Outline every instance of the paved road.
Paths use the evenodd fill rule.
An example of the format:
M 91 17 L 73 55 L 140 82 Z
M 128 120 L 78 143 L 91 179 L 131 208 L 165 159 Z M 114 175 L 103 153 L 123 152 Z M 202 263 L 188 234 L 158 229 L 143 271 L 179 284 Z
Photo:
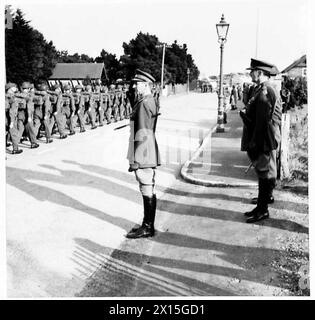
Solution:
M 122 125 L 124 121 L 81 134 L 79 133 L 64 140 L 55 139 L 53 144 L 41 143 L 40 148 L 32 151 L 27 143 L 22 146 L 24 152 L 20 155 L 6 154 L 6 194 L 8 285 L 8 295 L 12 297 L 29 297 L 70 296 L 79 295 L 86 290 L 87 280 L 102 264 L 99 255 L 83 248 L 87 244 L 93 244 L 106 249 L 107 258 L 124 245 L 126 232 L 142 219 L 142 200 L 133 174 L 127 172 L 128 164 L 126 158 L 129 133 L 129 127 L 118 130 L 112 130 Z M 208 131 L 216 123 L 216 95 L 192 93 L 188 95 L 173 96 L 162 100 L 161 115 L 158 122 L 157 135 L 163 161 L 163 165 L 158 173 L 157 180 L 158 197 L 162 198 L 178 177 L 181 166 L 196 148 Z M 98 295 L 96 291 L 90 295 Z
M 157 175 L 158 205 L 156 224 L 157 235 L 149 239 L 126 240 L 124 236 L 127 231 L 142 219 L 142 201 L 134 176 L 127 172 L 128 165 L 126 159 L 129 128 L 114 131 L 121 123 L 108 126 L 63 140 L 57 140 L 51 145 L 42 144 L 38 150 L 27 150 L 20 156 L 7 155 L 7 193 L 8 285 L 9 295 L 18 297 L 47 296 L 110 297 L 121 296 L 219 296 L 248 295 L 267 296 L 290 295 L 287 284 L 288 270 L 297 257 L 302 261 L 308 261 L 308 197 L 279 190 L 275 192 L 276 201 L 270 208 L 270 219 L 254 224 L 246 224 L 243 212 L 251 209 L 250 200 L 256 193 L 256 189 L 236 188 L 210 188 L 186 183 L 178 176 L 181 166 L 216 121 L 216 96 L 211 94 L 193 94 L 176 96 L 162 100 L 162 115 L 158 124 L 158 140 L 164 162 Z

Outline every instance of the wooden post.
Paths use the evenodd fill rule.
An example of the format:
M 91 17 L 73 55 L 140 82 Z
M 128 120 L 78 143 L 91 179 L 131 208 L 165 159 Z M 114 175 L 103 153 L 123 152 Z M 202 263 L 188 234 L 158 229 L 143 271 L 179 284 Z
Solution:
M 290 114 L 286 113 L 284 113 L 283 115 L 282 113 L 281 131 L 281 135 L 280 156 L 280 180 L 282 180 L 289 177 L 290 176 L 289 165 L 289 143 L 290 123 Z

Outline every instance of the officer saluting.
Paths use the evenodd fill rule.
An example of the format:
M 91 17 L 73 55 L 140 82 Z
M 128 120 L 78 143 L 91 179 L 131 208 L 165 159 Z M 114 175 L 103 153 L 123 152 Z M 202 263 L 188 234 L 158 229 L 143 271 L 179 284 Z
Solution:
M 130 119 L 130 135 L 128 155 L 130 172 L 134 171 L 136 179 L 139 183 L 140 191 L 143 198 L 144 212 L 144 216 L 142 224 L 139 228 L 134 228 L 125 236 L 128 238 L 133 238 L 150 237 L 154 236 L 154 225 L 156 209 L 155 178 L 155 168 L 160 165 L 160 157 L 155 136 L 155 131 L 158 112 L 158 108 L 150 89 L 150 84 L 156 80 L 149 74 L 140 70 L 136 70 L 136 74 L 133 80 L 138 94 Z
M 258 185 L 259 189 L 258 193 L 257 206 L 251 211 L 244 214 L 248 218 L 246 222 L 250 223 L 258 221 L 269 217 L 268 204 L 273 202 L 272 192 L 275 186 L 277 173 L 276 162 L 276 151 L 280 142 L 281 108 L 280 96 L 275 90 L 269 80 L 270 76 L 274 76 L 278 73 L 278 69 L 272 64 L 254 59 L 251 59 L 250 74 L 252 81 L 256 84 L 251 97 L 245 109 L 240 112 L 242 118 L 244 123 L 244 129 L 242 140 L 242 150 L 247 152 L 258 177 Z M 244 134 L 246 130 L 246 137 Z

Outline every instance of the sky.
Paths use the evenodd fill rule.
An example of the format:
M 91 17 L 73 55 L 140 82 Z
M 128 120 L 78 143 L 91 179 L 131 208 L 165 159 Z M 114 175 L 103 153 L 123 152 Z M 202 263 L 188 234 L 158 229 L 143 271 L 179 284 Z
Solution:
M 160 41 L 170 44 L 177 40 L 179 44 L 187 43 L 188 49 L 201 73 L 200 76 L 219 75 L 220 49 L 217 39 L 216 26 L 224 12 L 226 20 L 230 25 L 227 41 L 224 48 L 224 60 L 223 69 L 224 73 L 237 72 L 244 72 L 250 63 L 250 58 L 256 58 L 276 64 L 280 71 L 307 52 L 307 0 L 267 0 L 261 1 L 193 0 L 135 0 L 131 1 L 123 0 L 88 0 L 66 0 L 44 1 L 8 0 L 6 4 L 12 4 L 13 8 L 20 8 L 25 14 L 25 19 L 29 20 L 32 26 L 42 32 L 46 40 L 53 42 L 57 50 L 66 50 L 71 54 L 76 52 L 88 54 L 94 58 L 99 55 L 102 49 L 114 54 L 119 58 L 123 53 L 122 44 L 136 37 L 137 33 L 142 32 L 156 35 Z

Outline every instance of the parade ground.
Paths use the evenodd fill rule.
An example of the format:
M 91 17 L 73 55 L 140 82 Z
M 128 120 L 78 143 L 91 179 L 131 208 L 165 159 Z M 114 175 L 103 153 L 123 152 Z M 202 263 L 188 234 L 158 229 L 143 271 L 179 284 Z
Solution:
M 43 139 L 38 149 L 30 149 L 28 141 L 19 146 L 25 151 L 20 155 L 6 154 L 6 219 L 7 241 L 7 279 L 8 297 L 101 297 L 206 296 L 291 296 L 292 291 L 286 275 L 292 259 L 297 259 L 287 247 L 292 243 L 299 246 L 297 252 L 301 261 L 308 256 L 308 196 L 278 189 L 274 192 L 276 200 L 270 207 L 270 219 L 253 224 L 246 224 L 243 212 L 253 210 L 249 200 L 258 194 L 253 169 L 244 174 L 249 164 L 245 153 L 240 152 L 240 140 L 241 124 L 236 111 L 229 111 L 225 134 L 211 134 L 217 120 L 217 94 L 193 92 L 162 99 L 156 134 L 162 158 L 162 166 L 157 170 L 156 185 L 158 198 L 156 223 L 157 235 L 151 238 L 130 240 L 125 238 L 126 233 L 143 219 L 142 200 L 134 174 L 128 172 L 127 154 L 129 133 L 128 119 L 81 133 L 61 140 L 56 136 L 53 143 L 47 145 Z M 203 141 L 203 149 L 196 153 Z

